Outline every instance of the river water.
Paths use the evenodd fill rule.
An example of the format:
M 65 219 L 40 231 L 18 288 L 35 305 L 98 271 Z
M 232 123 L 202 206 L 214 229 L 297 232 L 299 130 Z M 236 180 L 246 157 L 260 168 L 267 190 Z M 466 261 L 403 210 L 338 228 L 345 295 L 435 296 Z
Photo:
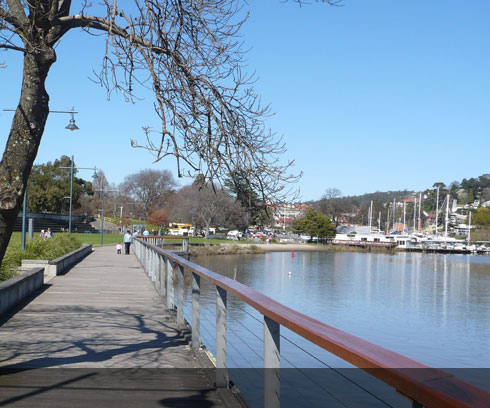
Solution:
M 490 368 L 490 257 L 410 253 L 380 254 L 318 251 L 310 252 L 279 252 L 255 255 L 200 256 L 192 261 L 243 283 L 290 307 L 330 325 L 430 366 L 442 368 Z M 228 367 L 262 367 L 262 341 L 263 328 L 261 316 L 238 299 L 229 298 Z M 345 362 L 311 344 L 288 330 L 281 328 L 281 367 L 350 367 Z M 214 288 L 205 284 L 202 290 L 203 310 L 210 314 L 202 320 L 203 343 L 214 353 Z

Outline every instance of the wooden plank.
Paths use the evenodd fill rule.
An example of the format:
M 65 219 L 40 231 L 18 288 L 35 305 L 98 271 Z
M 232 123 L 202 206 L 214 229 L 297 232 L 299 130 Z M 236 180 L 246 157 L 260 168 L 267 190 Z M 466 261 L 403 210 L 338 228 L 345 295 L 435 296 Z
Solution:
M 134 256 L 117 255 L 113 247 L 99 248 L 69 272 L 50 281 L 50 287 L 2 325 L 0 332 L 0 405 L 66 407 L 109 406 L 120 407 L 124 406 L 153 407 L 184 405 L 193 406 L 222 406 L 222 400 L 213 383 L 189 345 L 187 334 L 178 328 L 173 314 L 165 311 L 160 296 Z

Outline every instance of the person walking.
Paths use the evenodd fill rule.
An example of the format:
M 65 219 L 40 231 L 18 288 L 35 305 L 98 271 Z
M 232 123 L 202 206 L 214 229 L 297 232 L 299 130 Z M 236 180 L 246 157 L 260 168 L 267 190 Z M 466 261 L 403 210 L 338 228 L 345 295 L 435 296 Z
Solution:
M 125 253 L 127 255 L 131 254 L 130 253 L 130 249 L 132 238 L 132 234 L 131 236 L 130 230 L 127 230 L 126 234 L 124 235 Z

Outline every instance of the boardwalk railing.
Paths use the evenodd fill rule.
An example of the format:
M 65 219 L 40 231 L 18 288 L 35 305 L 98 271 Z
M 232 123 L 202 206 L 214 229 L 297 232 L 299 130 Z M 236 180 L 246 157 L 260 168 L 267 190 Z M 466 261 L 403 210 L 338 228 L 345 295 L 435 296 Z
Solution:
M 157 246 L 161 248 L 167 247 L 173 247 L 178 246 L 180 240 L 180 250 L 185 253 L 189 252 L 189 238 L 180 236 L 165 236 L 152 235 L 148 236 L 140 236 L 136 237 L 143 241 Z
M 166 300 L 167 309 L 177 311 L 177 324 L 184 327 L 184 271 L 190 271 L 192 278 L 192 348 L 199 348 L 201 344 L 200 325 L 200 309 L 201 279 L 207 280 L 216 286 L 216 387 L 227 387 L 229 383 L 226 361 L 227 345 L 227 298 L 230 293 L 245 302 L 263 315 L 264 331 L 264 380 L 264 391 L 265 407 L 270 408 L 280 407 L 280 327 L 284 326 L 311 342 L 381 380 L 412 401 L 412 407 L 488 407 L 490 402 L 490 393 L 464 382 L 449 373 L 430 367 L 335 328 L 281 304 L 245 285 L 195 264 L 169 251 L 164 250 L 151 243 L 140 239 L 135 239 L 135 254 L 161 294 Z M 178 283 L 174 289 L 174 281 Z

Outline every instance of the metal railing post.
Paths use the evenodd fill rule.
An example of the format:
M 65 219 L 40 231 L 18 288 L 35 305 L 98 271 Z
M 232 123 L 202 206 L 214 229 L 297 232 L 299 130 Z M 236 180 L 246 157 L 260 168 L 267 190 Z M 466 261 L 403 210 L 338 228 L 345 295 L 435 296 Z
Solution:
M 156 256 L 157 254 L 155 250 L 151 249 L 152 259 L 152 282 L 155 282 L 156 280 Z
M 177 299 L 177 324 L 179 328 L 184 327 L 184 275 L 185 271 L 183 265 L 178 265 L 178 276 Z
M 162 256 L 159 254 L 157 254 L 158 263 L 157 276 L 158 276 L 157 281 L 158 285 L 157 286 L 158 292 L 161 296 L 163 295 L 162 288 Z
M 172 310 L 174 309 L 174 287 L 173 283 L 174 279 L 173 266 L 173 262 L 169 259 L 167 259 L 167 309 Z
M 162 290 L 165 291 L 161 293 L 163 294 L 164 292 L 165 297 L 167 296 L 167 292 L 168 290 L 167 286 L 168 280 L 167 281 L 168 271 L 168 264 L 167 259 L 166 257 L 162 257 L 163 266 L 162 285 Z
M 227 291 L 217 286 L 216 287 L 216 364 L 216 388 L 226 388 L 228 385 L 228 376 L 226 364 L 227 329 Z
M 148 249 L 148 274 L 151 280 L 152 280 L 152 251 L 149 247 Z
M 268 408 L 280 408 L 280 325 L 276 322 L 268 317 L 264 316 L 264 406 Z
M 199 348 L 201 343 L 200 332 L 200 277 L 197 273 L 192 273 L 192 330 L 191 347 L 195 349 Z

